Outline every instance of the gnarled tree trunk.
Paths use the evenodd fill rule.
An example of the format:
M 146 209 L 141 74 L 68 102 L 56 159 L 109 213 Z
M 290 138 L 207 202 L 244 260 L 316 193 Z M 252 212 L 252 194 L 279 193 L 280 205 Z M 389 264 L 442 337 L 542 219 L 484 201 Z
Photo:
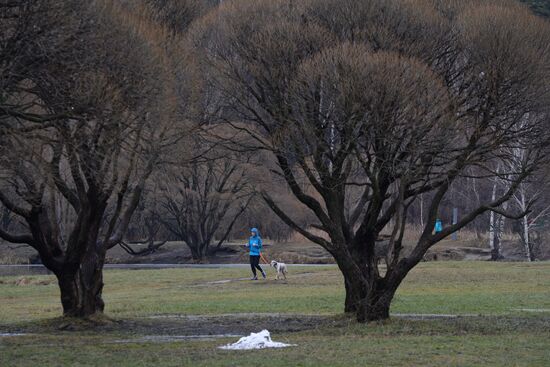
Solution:
M 106 254 L 104 243 L 98 242 L 98 235 L 101 221 L 106 205 L 106 201 L 92 204 L 88 209 L 87 215 L 83 215 L 80 229 L 74 237 L 73 242 L 69 243 L 64 265 L 55 271 L 60 289 L 64 316 L 79 317 L 87 317 L 104 311 L 104 303 L 102 299 L 103 281 L 103 270 Z M 77 253 L 76 249 L 83 249 L 81 253 Z
M 206 261 L 207 257 L 207 252 L 208 246 L 204 244 L 190 245 L 188 244 L 189 249 L 190 249 L 193 261 L 194 261 L 198 263 L 202 263 Z
M 372 257 L 371 265 L 359 260 L 366 257 L 355 256 L 345 253 L 334 255 L 338 265 L 343 275 L 346 292 L 345 305 L 344 309 L 346 313 L 353 313 L 359 322 L 363 322 L 383 320 L 389 318 L 390 305 L 397 288 L 388 282 L 377 273 L 377 262 L 376 257 Z
M 354 313 L 358 322 L 363 322 L 383 320 L 389 318 L 390 305 L 395 293 L 396 288 L 387 284 L 380 279 L 371 281 L 364 277 L 358 277 L 357 274 L 351 274 L 343 272 L 346 288 L 345 313 Z
M 102 299 L 103 281 L 103 275 L 102 271 L 103 265 L 103 260 L 98 257 L 92 257 L 84 260 L 80 266 L 75 269 L 66 270 L 58 274 L 56 274 L 61 293 L 61 299 L 64 316 L 77 317 L 87 317 L 104 312 L 104 303 Z

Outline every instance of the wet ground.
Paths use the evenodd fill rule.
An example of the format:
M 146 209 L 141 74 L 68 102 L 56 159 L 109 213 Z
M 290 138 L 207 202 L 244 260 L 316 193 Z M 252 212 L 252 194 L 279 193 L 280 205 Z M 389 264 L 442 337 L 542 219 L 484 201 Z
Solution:
M 344 315 L 334 316 L 278 314 L 229 314 L 212 316 L 194 315 L 162 315 L 122 320 L 106 320 L 84 322 L 60 318 L 49 320 L 44 323 L 7 326 L 0 325 L 0 341 L 14 337 L 29 336 L 29 343 L 41 336 L 64 336 L 75 335 L 84 336 L 111 335 L 100 342 L 105 344 L 122 343 L 158 343 L 181 342 L 192 340 L 210 340 L 228 338 L 238 338 L 265 329 L 269 330 L 272 334 L 290 333 L 316 329 L 327 330 L 349 326 L 355 323 L 353 319 Z M 507 331 L 511 325 L 522 330 L 550 330 L 550 318 L 510 317 L 494 317 L 466 315 L 395 314 L 391 318 L 418 321 L 440 320 L 451 327 L 467 331 L 471 328 L 476 329 L 476 324 L 489 325 L 496 330 L 500 329 Z
M 134 319 L 116 320 L 105 319 L 85 322 L 61 318 L 49 320 L 44 323 L 23 324 L 6 326 L 0 326 L 0 338 L 22 335 L 33 335 L 67 333 L 75 332 L 96 334 L 101 333 L 121 336 L 120 342 L 157 342 L 182 341 L 196 339 L 211 339 L 242 336 L 265 329 L 273 333 L 280 333 L 295 332 L 335 326 L 342 326 L 351 321 L 346 318 L 309 315 L 269 314 L 230 314 L 210 316 L 194 315 L 160 315 Z

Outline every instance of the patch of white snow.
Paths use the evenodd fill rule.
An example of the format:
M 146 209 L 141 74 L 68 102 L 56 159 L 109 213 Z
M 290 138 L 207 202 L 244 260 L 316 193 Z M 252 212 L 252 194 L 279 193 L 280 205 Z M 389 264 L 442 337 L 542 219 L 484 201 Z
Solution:
M 265 329 L 258 333 L 252 333 L 248 336 L 240 338 L 237 342 L 232 344 L 228 344 L 224 346 L 219 347 L 220 349 L 229 350 L 248 350 L 270 348 L 282 348 L 291 346 L 295 346 L 295 344 L 288 344 L 277 342 L 272 341 L 269 331 Z

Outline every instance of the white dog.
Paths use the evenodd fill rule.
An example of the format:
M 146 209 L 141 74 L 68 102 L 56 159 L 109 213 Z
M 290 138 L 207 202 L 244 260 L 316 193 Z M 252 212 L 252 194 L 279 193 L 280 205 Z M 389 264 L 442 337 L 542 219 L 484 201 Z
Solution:
M 275 261 L 274 259 L 272 262 L 271 260 L 271 267 L 275 268 L 277 270 L 277 274 L 276 279 L 278 280 L 281 274 L 282 274 L 285 280 L 286 280 L 287 266 L 285 263 Z

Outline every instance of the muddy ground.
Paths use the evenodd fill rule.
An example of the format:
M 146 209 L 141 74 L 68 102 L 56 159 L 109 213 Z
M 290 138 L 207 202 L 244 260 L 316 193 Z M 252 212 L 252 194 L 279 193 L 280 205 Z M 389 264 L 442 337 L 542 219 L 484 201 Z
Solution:
M 80 332 L 125 334 L 140 335 L 158 335 L 188 337 L 215 335 L 246 335 L 264 329 L 277 333 L 302 331 L 335 326 L 343 326 L 352 321 L 346 317 L 334 317 L 306 315 L 272 314 L 224 314 L 215 316 L 193 315 L 166 315 L 150 316 L 142 318 L 116 320 L 106 319 L 82 321 L 64 318 L 58 318 L 36 323 L 1 326 L 2 333 L 42 334 Z

